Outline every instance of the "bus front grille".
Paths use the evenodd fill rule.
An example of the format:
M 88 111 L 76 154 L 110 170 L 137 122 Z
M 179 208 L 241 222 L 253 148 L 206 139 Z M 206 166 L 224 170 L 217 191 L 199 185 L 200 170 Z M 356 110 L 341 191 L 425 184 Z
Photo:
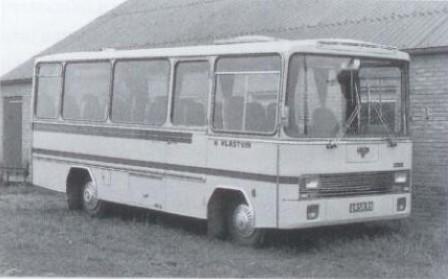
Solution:
M 306 183 L 303 179 L 300 184 L 300 194 L 309 194 L 315 197 L 336 197 L 360 195 L 368 195 L 389 193 L 393 192 L 394 178 L 394 172 L 365 172 L 361 173 L 330 174 L 318 175 L 319 185 L 316 189 L 306 189 Z

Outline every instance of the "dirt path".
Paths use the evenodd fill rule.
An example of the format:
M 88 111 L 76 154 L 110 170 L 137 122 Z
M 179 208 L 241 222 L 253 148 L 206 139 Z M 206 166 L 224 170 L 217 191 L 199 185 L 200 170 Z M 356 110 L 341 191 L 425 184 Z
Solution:
M 431 237 L 416 233 L 411 221 L 400 230 L 394 230 L 383 224 L 368 226 L 346 226 L 314 230 L 270 233 L 267 247 L 260 249 L 240 247 L 228 242 L 207 240 L 203 222 L 169 216 L 159 216 L 157 223 L 148 221 L 147 211 L 118 208 L 111 217 L 104 219 L 93 219 L 80 212 L 67 211 L 64 195 L 54 193 L 33 187 L 0 187 L 0 276 L 104 276 L 237 277 L 276 277 L 280 276 L 309 277 L 429 277 L 440 278 L 448 273 L 448 259 L 447 255 L 448 241 L 446 230 L 436 229 Z

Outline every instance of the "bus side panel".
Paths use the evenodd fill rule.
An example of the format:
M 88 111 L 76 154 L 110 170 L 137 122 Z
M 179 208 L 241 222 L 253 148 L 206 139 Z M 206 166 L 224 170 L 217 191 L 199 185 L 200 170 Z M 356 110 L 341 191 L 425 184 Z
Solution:
M 33 162 L 32 160 L 33 170 L 33 176 L 32 183 L 35 185 L 59 192 L 66 192 L 66 180 L 70 165 L 65 163 L 60 162 L 50 159 L 33 156 Z
M 34 137 L 33 148 L 38 153 L 51 154 L 46 156 L 54 157 L 59 161 L 64 162 L 64 172 L 50 172 L 54 175 L 61 176 L 58 180 L 58 183 L 63 182 L 60 187 L 65 187 L 65 180 L 70 166 L 84 167 L 90 169 L 95 177 L 101 177 L 100 169 L 112 169 L 109 174 L 111 182 L 105 184 L 98 181 L 97 183 L 99 198 L 110 201 L 135 205 L 134 197 L 137 195 L 146 195 L 145 191 L 141 191 L 143 186 L 136 186 L 136 188 L 129 187 L 129 180 L 128 173 L 131 172 L 143 173 L 148 172 L 148 168 L 144 166 L 146 163 L 157 164 L 164 164 L 165 160 L 167 143 L 163 141 L 156 141 L 136 139 L 125 139 L 113 137 L 107 137 L 92 135 L 84 135 L 58 132 L 38 131 L 34 131 Z M 41 167 L 35 164 L 34 173 L 41 187 L 55 188 L 53 184 L 48 184 L 46 179 L 47 173 L 46 167 Z M 155 170 L 155 172 L 161 172 L 164 170 Z M 142 184 L 137 178 L 138 184 Z
M 193 132 L 191 142 L 178 142 L 176 143 L 168 142 L 166 149 L 166 160 L 167 164 L 177 166 L 165 172 L 164 178 L 166 193 L 166 202 L 164 210 L 168 212 L 183 215 L 199 218 L 206 218 L 207 214 L 203 201 L 203 194 L 205 190 L 207 173 L 206 169 L 207 163 L 207 152 L 206 147 L 207 139 L 205 131 Z
M 131 194 L 129 190 L 129 175 L 127 171 L 121 171 L 114 169 L 102 169 L 90 168 L 91 172 L 92 172 L 96 179 L 97 186 L 98 192 L 98 196 L 105 200 L 118 203 L 124 204 L 128 204 L 137 205 L 132 202 Z
M 147 175 L 139 174 L 129 174 L 129 188 L 128 197 L 131 204 L 134 205 L 152 209 L 164 209 L 166 202 L 166 195 L 165 197 L 166 187 L 165 189 L 166 184 L 162 176 Z
M 207 215 L 207 204 L 204 195 L 207 190 L 206 180 L 201 178 L 194 180 L 194 178 L 175 176 L 168 176 L 165 178 L 167 186 L 166 189 L 166 206 L 163 210 L 172 213 L 187 216 L 203 219 L 206 219 Z
M 277 171 L 276 163 L 277 159 L 277 147 L 274 143 L 227 138 L 212 137 L 208 141 L 208 166 L 212 172 L 208 177 L 207 183 L 213 187 L 219 188 L 240 189 L 244 191 L 247 198 L 254 208 L 257 227 L 270 228 L 276 227 L 277 209 L 277 199 L 276 195 L 277 187 L 276 179 Z

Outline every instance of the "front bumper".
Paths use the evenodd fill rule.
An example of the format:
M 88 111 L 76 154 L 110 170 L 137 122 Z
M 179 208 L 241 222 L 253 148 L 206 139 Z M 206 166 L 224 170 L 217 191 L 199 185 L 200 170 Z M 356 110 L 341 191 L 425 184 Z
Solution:
M 401 193 L 399 194 L 389 194 L 340 198 L 332 198 L 308 200 L 279 200 L 279 216 L 278 229 L 289 229 L 313 227 L 332 225 L 353 223 L 380 220 L 405 218 L 411 215 L 411 193 Z M 353 213 L 353 208 L 359 207 L 352 204 L 372 204 L 372 209 L 368 211 L 362 209 Z M 318 213 L 315 219 L 309 219 L 308 213 L 310 205 L 316 208 L 316 204 L 318 208 Z M 399 208 L 398 201 L 405 199 L 406 208 Z

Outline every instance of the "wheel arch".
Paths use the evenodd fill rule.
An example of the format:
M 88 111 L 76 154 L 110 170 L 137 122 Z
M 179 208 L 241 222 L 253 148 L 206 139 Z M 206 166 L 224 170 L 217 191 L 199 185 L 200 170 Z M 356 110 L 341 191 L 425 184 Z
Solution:
M 208 201 L 207 208 L 207 233 L 209 237 L 222 239 L 229 238 L 238 243 L 249 246 L 258 246 L 262 244 L 264 240 L 265 230 L 256 228 L 255 217 L 255 209 L 247 192 L 243 189 L 239 187 L 233 187 L 216 187 L 213 191 Z M 252 212 L 253 232 L 250 237 L 240 236 L 235 232 L 234 211 L 241 203 L 246 203 Z
M 245 190 L 239 187 L 233 186 L 219 186 L 214 189 L 212 193 L 209 197 L 207 203 L 207 210 L 209 209 L 211 202 L 215 201 L 216 199 L 223 198 L 229 198 L 229 196 L 233 196 L 238 195 L 242 197 L 247 203 L 247 204 L 253 208 L 254 208 L 250 198 L 249 197 Z
M 207 235 L 211 238 L 225 239 L 228 235 L 227 223 L 228 213 L 229 206 L 232 204 L 232 200 L 235 201 L 239 199 L 244 200 L 250 205 L 250 202 L 244 190 L 238 187 L 226 186 L 221 186 L 213 189 L 213 190 L 207 201 L 206 215 L 207 225 Z
M 79 185 L 79 180 L 81 179 L 90 178 L 95 185 L 96 183 L 95 178 L 92 171 L 89 167 L 83 166 L 74 165 L 70 166 L 66 176 L 66 192 L 68 192 L 70 188 Z

